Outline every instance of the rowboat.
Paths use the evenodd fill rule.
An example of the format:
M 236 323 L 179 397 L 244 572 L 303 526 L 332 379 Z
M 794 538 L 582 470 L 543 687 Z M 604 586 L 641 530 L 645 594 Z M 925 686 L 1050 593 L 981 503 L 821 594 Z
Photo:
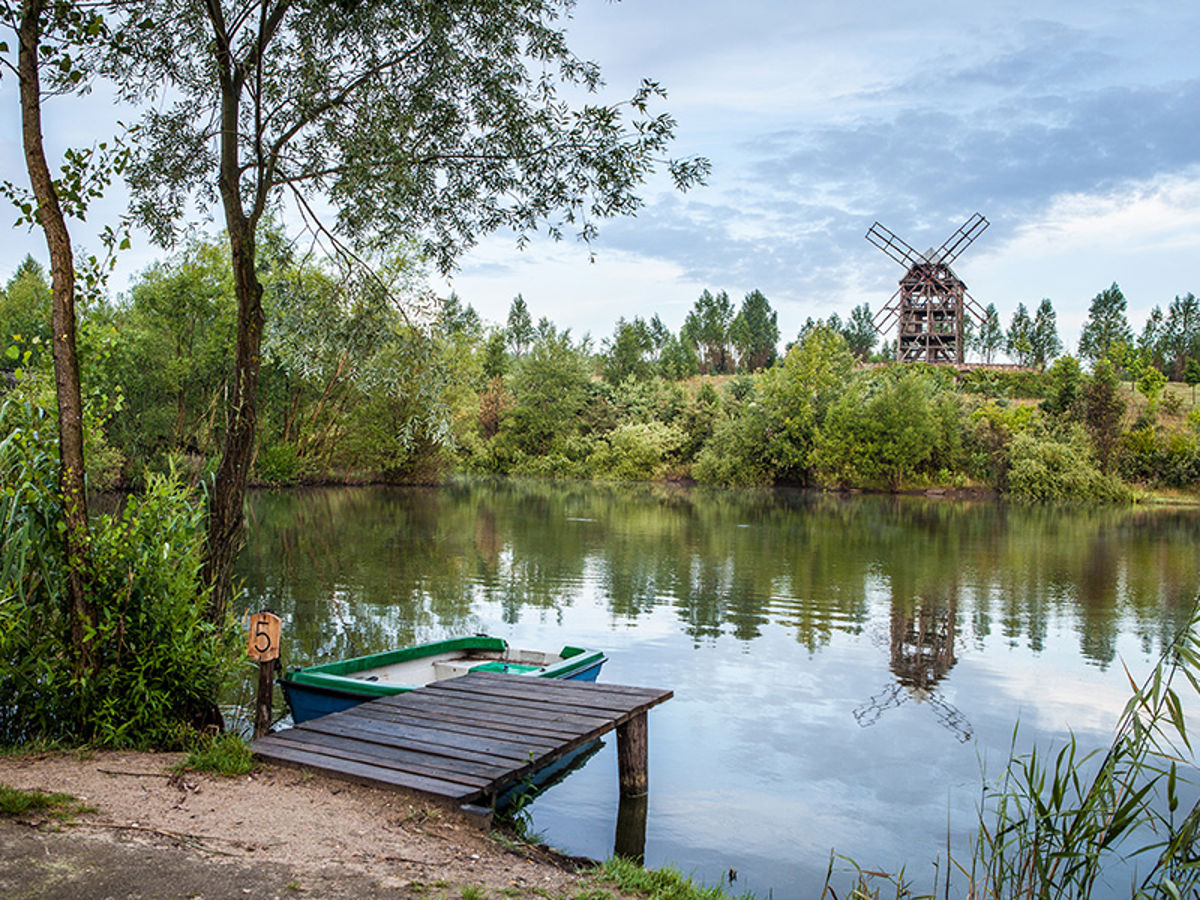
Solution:
M 365 701 L 407 692 L 431 683 L 479 671 L 568 680 L 595 681 L 606 658 L 601 651 L 565 646 L 557 653 L 511 648 L 503 639 L 484 636 L 456 638 L 290 670 L 279 679 L 294 723 L 347 709 Z

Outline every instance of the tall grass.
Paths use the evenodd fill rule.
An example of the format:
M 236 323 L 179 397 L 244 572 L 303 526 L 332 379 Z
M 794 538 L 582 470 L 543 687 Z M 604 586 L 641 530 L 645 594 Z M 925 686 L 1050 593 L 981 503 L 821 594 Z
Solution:
M 1200 895 L 1200 800 L 1184 805 L 1180 788 L 1197 769 L 1178 685 L 1200 695 L 1200 605 L 1141 685 L 1126 671 L 1132 691 L 1107 750 L 1083 751 L 1075 738 L 1049 756 L 1036 750 L 1011 758 L 997 787 L 985 792 L 977 836 L 968 865 L 958 867 L 969 880 L 969 896 L 983 898 L 1077 898 L 1125 892 L 1136 898 L 1176 898 Z

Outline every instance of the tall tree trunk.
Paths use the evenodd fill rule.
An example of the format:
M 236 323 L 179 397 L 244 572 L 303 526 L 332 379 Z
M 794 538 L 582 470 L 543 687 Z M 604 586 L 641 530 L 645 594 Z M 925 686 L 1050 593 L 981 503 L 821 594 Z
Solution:
M 88 518 L 85 486 L 80 379 L 75 335 L 73 250 L 58 196 L 45 156 L 40 109 L 39 43 L 45 6 L 43 0 L 27 0 L 22 9 L 18 32 L 19 48 L 18 69 L 24 152 L 31 185 L 38 205 L 37 218 L 46 238 L 51 265 L 53 354 L 58 412 L 60 464 L 60 483 L 66 526 L 65 534 L 71 637 L 79 673 L 92 672 L 95 661 L 90 633 L 96 617 L 86 590 L 88 555 Z
M 244 214 L 238 154 L 238 105 L 242 86 L 223 41 L 223 26 L 214 21 L 222 49 L 220 61 L 222 67 L 221 156 L 219 183 L 229 239 L 238 310 L 234 380 L 223 452 L 210 501 L 204 577 L 211 589 L 209 611 L 210 621 L 224 623 L 232 594 L 232 573 L 244 534 L 244 498 L 256 435 L 261 343 L 265 319 L 261 303 L 263 288 L 256 275 L 255 220 Z

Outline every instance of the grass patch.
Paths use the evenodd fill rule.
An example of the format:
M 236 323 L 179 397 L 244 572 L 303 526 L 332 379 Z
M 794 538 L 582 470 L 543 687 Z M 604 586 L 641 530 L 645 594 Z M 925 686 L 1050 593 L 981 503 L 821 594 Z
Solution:
M 230 732 L 214 736 L 205 735 L 197 738 L 195 745 L 190 749 L 184 761 L 174 767 L 176 771 L 190 771 L 209 772 L 230 777 L 248 774 L 258 769 L 258 764 L 251 753 L 249 747 L 237 734 Z
M 725 900 L 732 897 L 741 900 L 751 900 L 752 894 L 730 894 L 722 885 L 712 886 L 698 885 L 674 867 L 666 866 L 656 870 L 644 869 L 633 862 L 619 857 L 613 857 L 602 864 L 596 872 L 600 880 L 614 885 L 621 891 L 656 900 Z
M 46 793 L 39 790 L 23 790 L 0 784 L 0 816 L 11 818 L 33 814 L 46 815 L 63 821 L 79 813 L 92 811 L 92 809 L 80 803 L 73 796 L 63 793 Z

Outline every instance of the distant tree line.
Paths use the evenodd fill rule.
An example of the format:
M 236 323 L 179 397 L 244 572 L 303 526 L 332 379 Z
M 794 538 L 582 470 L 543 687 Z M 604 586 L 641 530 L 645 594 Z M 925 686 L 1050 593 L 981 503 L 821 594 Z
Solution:
M 259 255 L 267 328 L 262 365 L 262 407 L 252 475 L 261 483 L 335 479 L 435 481 L 454 471 L 623 480 L 678 478 L 718 484 L 805 484 L 890 490 L 936 486 L 985 487 L 1021 496 L 1127 496 L 1126 483 L 1194 487 L 1200 480 L 1194 395 L 1168 386 L 1168 376 L 1200 383 L 1197 301 L 1189 294 L 1152 313 L 1139 339 L 1127 325 L 1124 299 L 1116 285 L 1096 295 L 1076 356 L 1063 356 L 1053 305 L 1044 299 L 1031 315 L 1022 303 L 1004 331 L 994 308 L 967 336 L 971 350 L 986 362 L 1004 352 L 1028 366 L 1024 371 L 954 373 L 924 365 L 857 370 L 862 361 L 887 362 L 893 347 L 879 346 L 869 306 L 861 304 L 849 316 L 807 321 L 781 355 L 777 312 L 758 289 L 735 304 L 725 291 L 703 291 L 675 332 L 659 316 L 622 318 L 598 345 L 533 314 L 521 294 L 514 298 L 503 324 L 490 324 L 454 294 L 437 303 L 423 323 L 407 320 L 391 301 L 397 294 L 416 298 L 424 290 L 411 263 L 400 259 L 385 279 L 349 278 L 315 260 L 297 258 L 286 242 L 270 231 Z M 196 479 L 211 477 L 227 425 L 221 401 L 230 390 L 234 305 L 230 267 L 218 241 L 200 241 L 146 270 L 123 298 L 93 303 L 82 311 L 80 341 L 91 421 L 87 443 L 92 485 L 142 485 L 150 474 L 174 469 Z M 27 259 L 5 286 L 0 302 L 0 325 L 10 340 L 9 369 L 21 369 L 23 391 L 47 362 L 49 289 L 39 264 Z

